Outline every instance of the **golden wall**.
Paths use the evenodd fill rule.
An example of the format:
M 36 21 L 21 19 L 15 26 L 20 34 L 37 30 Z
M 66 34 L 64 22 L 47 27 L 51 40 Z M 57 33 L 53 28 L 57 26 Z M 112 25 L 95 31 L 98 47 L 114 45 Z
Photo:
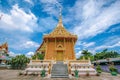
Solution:
M 46 49 L 45 56 L 45 60 L 61 60 L 59 61 L 68 60 L 75 60 L 76 58 L 75 59 L 74 46 L 74 42 L 71 38 L 70 40 L 68 39 L 58 39 L 54 40 L 46 40 Z

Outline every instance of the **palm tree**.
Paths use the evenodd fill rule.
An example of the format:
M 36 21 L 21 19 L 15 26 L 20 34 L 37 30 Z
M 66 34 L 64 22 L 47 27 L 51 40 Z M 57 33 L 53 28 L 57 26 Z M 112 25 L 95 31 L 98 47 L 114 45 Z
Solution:
M 42 60 L 44 59 L 45 54 L 39 53 L 37 52 L 36 54 L 32 56 L 32 60 L 33 58 L 35 61 L 36 58 Z
M 90 58 L 92 55 L 92 53 L 87 50 L 82 50 L 82 53 L 85 58 L 86 59 Z
M 97 60 L 101 59 L 114 58 L 119 57 L 119 53 L 115 51 L 107 51 L 107 49 L 105 49 L 101 52 L 99 52 L 94 55 L 95 59 Z

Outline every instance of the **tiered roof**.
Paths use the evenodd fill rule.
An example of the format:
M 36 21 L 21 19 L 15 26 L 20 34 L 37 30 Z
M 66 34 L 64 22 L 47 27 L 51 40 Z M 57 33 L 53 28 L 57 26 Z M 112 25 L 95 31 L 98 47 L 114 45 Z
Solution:
M 77 35 L 74 35 L 67 31 L 64 27 L 62 22 L 62 18 L 60 14 L 58 25 L 57 23 L 57 26 L 50 34 L 44 35 L 44 38 L 57 37 L 67 37 L 76 38 L 77 40 Z
M 7 53 L 8 53 L 8 46 L 7 42 L 1 45 L 0 46 L 0 51 L 3 50 Z

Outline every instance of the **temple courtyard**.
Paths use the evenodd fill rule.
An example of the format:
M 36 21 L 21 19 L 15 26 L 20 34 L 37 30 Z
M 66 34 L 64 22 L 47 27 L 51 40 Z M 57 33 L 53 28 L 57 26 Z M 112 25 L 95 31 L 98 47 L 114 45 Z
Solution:
M 109 73 L 101 72 L 103 73 L 99 76 L 82 76 L 78 78 L 70 77 L 72 78 L 47 78 L 49 77 L 43 78 L 39 76 L 31 75 L 25 75 L 27 76 L 23 75 L 19 75 L 19 72 L 22 70 L 0 70 L 0 80 L 120 80 L 120 74 L 117 75 L 119 76 L 111 76 L 111 74 Z

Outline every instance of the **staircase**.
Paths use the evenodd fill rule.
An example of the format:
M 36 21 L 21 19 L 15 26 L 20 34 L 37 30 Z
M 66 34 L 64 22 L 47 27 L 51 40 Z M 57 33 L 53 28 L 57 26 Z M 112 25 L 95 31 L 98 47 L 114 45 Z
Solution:
M 57 62 L 55 65 L 54 63 L 52 69 L 51 74 L 51 78 L 68 78 L 68 69 L 67 64 L 63 64 L 63 62 L 59 62 L 61 61 Z

